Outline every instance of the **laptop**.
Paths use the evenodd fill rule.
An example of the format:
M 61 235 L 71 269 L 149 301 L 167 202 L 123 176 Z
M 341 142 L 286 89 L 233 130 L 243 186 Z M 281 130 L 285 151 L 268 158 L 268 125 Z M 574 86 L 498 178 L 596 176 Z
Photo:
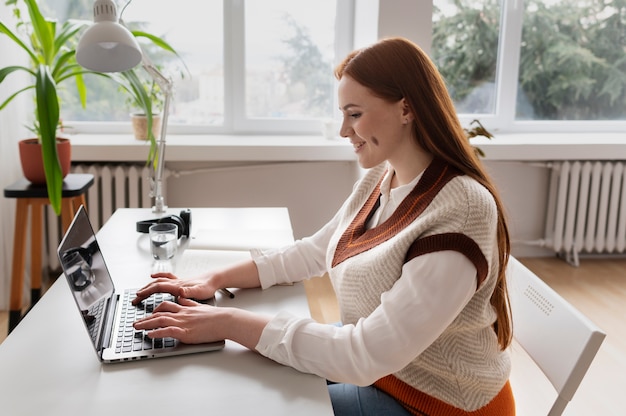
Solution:
M 135 307 L 130 303 L 135 296 L 136 289 L 125 289 L 117 291 L 107 267 L 85 208 L 81 205 L 57 249 L 57 253 L 71 292 L 88 334 L 100 361 L 106 363 L 122 362 L 220 350 L 225 346 L 224 341 L 194 345 L 186 344 L 172 338 L 150 339 L 144 331 L 136 331 L 131 324 L 136 320 L 150 314 L 159 303 L 166 300 L 175 301 L 174 296 L 167 294 L 154 294 Z M 215 305 L 214 298 L 208 302 Z

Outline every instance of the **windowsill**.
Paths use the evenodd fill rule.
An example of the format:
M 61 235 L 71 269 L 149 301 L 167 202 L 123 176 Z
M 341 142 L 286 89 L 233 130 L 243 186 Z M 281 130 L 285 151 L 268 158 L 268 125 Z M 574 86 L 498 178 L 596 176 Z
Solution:
M 168 135 L 166 142 L 166 161 L 175 161 L 351 161 L 355 159 L 352 147 L 347 140 L 329 140 L 319 136 L 283 136 L 237 135 Z M 73 161 L 145 161 L 149 150 L 149 142 L 135 139 L 132 135 L 114 134 L 80 134 L 71 136 Z
M 480 148 L 485 154 L 485 160 L 504 161 L 539 161 L 562 160 L 626 160 L 626 132 L 620 133 L 598 133 L 586 132 L 584 133 L 534 133 L 498 134 L 491 140 L 481 137 L 472 139 L 472 144 Z
M 169 135 L 167 138 L 166 161 L 352 161 L 356 160 L 353 149 L 347 139 L 328 140 L 320 136 L 217 135 Z M 577 159 L 596 160 L 626 159 L 626 133 L 537 133 L 501 134 L 490 140 L 481 137 L 472 139 L 472 144 L 480 148 L 485 154 L 485 160 L 502 161 L 537 161 Z M 130 135 L 116 134 L 78 134 L 70 137 L 72 142 L 72 160 L 77 161 L 145 161 L 149 147 L 148 142 L 137 140 Z

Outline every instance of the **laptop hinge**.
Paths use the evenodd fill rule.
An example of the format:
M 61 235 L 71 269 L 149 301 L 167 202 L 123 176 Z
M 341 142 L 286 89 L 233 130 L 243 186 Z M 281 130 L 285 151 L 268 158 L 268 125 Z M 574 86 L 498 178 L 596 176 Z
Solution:
M 101 337 L 101 341 L 98 348 L 101 354 L 105 348 L 110 347 L 112 334 L 114 328 L 113 327 L 115 316 L 116 307 L 119 300 L 119 294 L 115 294 L 109 298 L 109 305 L 106 309 L 105 321 L 103 325 Z

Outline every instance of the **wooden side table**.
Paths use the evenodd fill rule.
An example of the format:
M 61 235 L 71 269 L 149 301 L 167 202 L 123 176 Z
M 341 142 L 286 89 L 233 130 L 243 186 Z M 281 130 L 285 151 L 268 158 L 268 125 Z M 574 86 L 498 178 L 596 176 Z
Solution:
M 46 185 L 35 185 L 24 178 L 22 178 L 4 189 L 4 197 L 17 199 L 15 224 L 11 281 L 11 287 L 9 321 L 9 333 L 15 328 L 21 319 L 23 287 L 26 247 L 26 236 L 28 225 L 28 213 L 30 208 L 31 220 L 31 305 L 35 304 L 41 295 L 42 244 L 43 230 L 43 207 L 50 204 Z M 65 233 L 81 203 L 86 206 L 85 193 L 94 182 L 94 176 L 90 174 L 69 174 L 64 178 L 62 193 L 62 225 Z

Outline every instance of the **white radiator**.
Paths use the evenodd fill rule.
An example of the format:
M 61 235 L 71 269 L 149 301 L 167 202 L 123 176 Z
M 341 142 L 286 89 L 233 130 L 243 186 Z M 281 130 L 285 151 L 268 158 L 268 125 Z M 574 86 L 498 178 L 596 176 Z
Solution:
M 91 223 L 96 231 L 105 223 L 117 208 L 147 208 L 153 206 L 153 199 L 150 195 L 150 179 L 153 171 L 145 165 L 114 163 L 107 164 L 99 163 L 85 163 L 72 166 L 72 173 L 89 173 L 94 175 L 94 183 L 86 193 L 86 202 Z M 56 249 L 62 237 L 62 230 L 60 220 L 48 206 L 46 212 L 46 232 L 47 238 L 46 245 L 49 268 L 54 271 L 59 269 L 59 264 L 56 253 Z M 166 194 L 165 180 L 169 174 L 166 168 L 163 177 L 163 193 Z
M 626 244 L 626 170 L 623 161 L 567 161 L 554 163 L 552 166 L 545 233 L 545 243 L 558 253 L 566 256 L 567 261 L 577 266 L 579 262 L 578 257 L 580 253 L 599 254 L 624 253 Z

